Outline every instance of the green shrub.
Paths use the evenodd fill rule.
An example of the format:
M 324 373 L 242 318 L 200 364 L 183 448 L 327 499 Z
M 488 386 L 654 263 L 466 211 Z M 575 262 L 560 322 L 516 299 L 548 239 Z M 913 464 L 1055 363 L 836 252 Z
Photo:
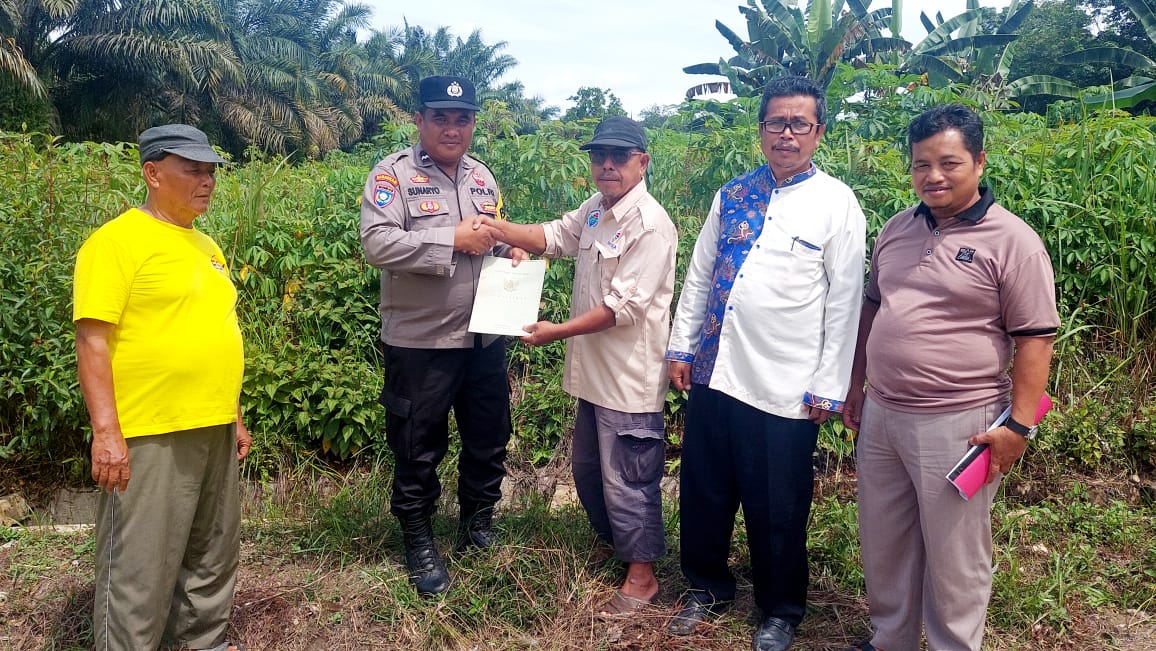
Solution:
M 375 401 L 380 380 L 377 309 L 379 272 L 365 265 L 358 240 L 359 202 L 365 177 L 374 161 L 415 140 L 413 124 L 388 125 L 373 143 L 317 161 L 295 163 L 249 153 L 249 162 L 220 170 L 213 208 L 197 222 L 224 249 L 240 294 L 238 311 L 246 341 L 245 409 L 248 425 L 272 449 L 290 456 L 317 453 L 343 458 L 382 444 L 382 410 Z M 1066 407 L 1044 424 L 1052 449 L 1083 464 L 1121 463 L 1154 465 L 1153 386 L 1149 349 L 1156 336 L 1152 297 L 1156 286 L 1156 233 L 1147 205 L 1156 193 L 1156 119 L 1100 115 L 1052 127 L 1036 116 L 985 113 L 989 157 L 986 177 L 999 201 L 1038 229 L 1053 257 L 1065 330 L 1051 389 Z M 38 134 L 2 133 L 0 142 L 0 455 L 84 467 L 86 417 L 75 379 L 70 304 L 74 253 L 90 231 L 145 197 L 134 147 L 123 144 L 63 144 Z M 846 86 L 832 91 L 833 120 L 815 159 L 824 170 L 846 181 L 857 193 L 869 219 L 869 244 L 886 218 L 914 203 L 901 128 L 921 109 L 956 98 L 952 91 L 914 87 L 910 93 L 877 92 L 884 82 L 879 70 L 846 71 Z M 744 100 L 730 104 L 686 103 L 669 122 L 675 129 L 650 130 L 649 187 L 676 221 L 680 238 L 676 282 L 681 284 L 695 239 L 717 188 L 728 178 L 762 163 L 753 119 L 757 101 Z M 588 159 L 576 148 L 589 137 L 593 124 L 548 124 L 531 136 L 517 136 L 503 113 L 482 113 L 474 149 L 500 179 L 507 214 L 517 222 L 542 222 L 574 208 L 592 193 Z M 532 463 L 544 463 L 571 427 L 574 400 L 560 390 L 563 345 L 530 349 L 515 342 L 509 345 L 517 452 Z M 547 272 L 541 317 L 558 322 L 568 317 L 573 263 L 557 260 Z M 837 423 L 825 428 L 820 447 L 840 460 L 850 458 L 850 440 Z M 676 443 L 683 396 L 673 391 L 666 405 Z M 851 89 L 867 90 L 865 102 L 846 104 Z M 273 466 L 274 456 L 256 454 L 252 466 Z

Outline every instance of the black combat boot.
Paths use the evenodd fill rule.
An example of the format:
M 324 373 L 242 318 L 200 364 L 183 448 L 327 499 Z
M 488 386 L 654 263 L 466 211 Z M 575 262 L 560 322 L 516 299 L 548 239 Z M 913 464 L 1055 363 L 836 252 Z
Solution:
M 433 540 L 431 519 L 427 516 L 407 516 L 400 518 L 407 568 L 410 574 L 409 579 L 420 595 L 425 596 L 440 594 L 448 590 L 450 583 L 450 578 L 444 561 L 439 555 Z
M 492 526 L 493 506 L 462 505 L 461 509 L 458 532 L 458 542 L 457 550 L 461 552 L 473 548 L 485 549 L 491 547 L 496 542 L 496 536 Z

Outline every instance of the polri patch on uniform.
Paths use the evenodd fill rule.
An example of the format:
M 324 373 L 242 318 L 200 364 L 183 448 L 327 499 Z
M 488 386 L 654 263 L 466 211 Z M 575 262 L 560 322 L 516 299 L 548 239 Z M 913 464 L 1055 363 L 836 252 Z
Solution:
M 474 170 L 471 175 L 471 176 L 474 181 L 476 185 L 483 187 L 486 185 L 485 180 L 480 174 L 477 170 Z
M 590 212 L 587 216 L 586 225 L 592 228 L 598 225 L 601 214 L 600 210 L 596 209 Z
M 435 201 L 424 201 L 419 204 L 419 209 L 424 212 L 433 214 L 438 212 L 441 207 L 439 202 Z
M 497 215 L 497 205 L 492 202 L 484 202 L 480 204 L 480 211 L 487 214 L 493 215 Z
M 374 191 L 374 203 L 377 207 L 382 208 L 389 206 L 396 196 L 396 186 L 391 187 L 388 183 L 376 183 Z
M 381 183 L 382 182 L 388 183 L 398 187 L 399 183 L 397 178 L 390 174 L 384 173 L 375 175 L 375 182 Z
M 425 175 L 419 173 L 409 179 L 411 182 L 417 184 L 425 184 L 429 182 L 429 177 Z

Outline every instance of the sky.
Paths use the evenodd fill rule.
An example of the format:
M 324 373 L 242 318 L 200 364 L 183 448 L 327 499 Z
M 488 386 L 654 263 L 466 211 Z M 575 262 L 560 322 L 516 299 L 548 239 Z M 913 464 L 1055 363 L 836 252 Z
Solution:
M 504 52 L 519 61 L 498 83 L 521 80 L 530 96 L 537 95 L 564 111 L 574 103 L 568 100 L 583 85 L 607 89 L 619 98 L 627 112 L 637 117 L 639 112 L 654 105 L 679 104 L 690 87 L 719 77 L 684 74 L 682 67 L 732 57 L 734 52 L 715 26 L 716 19 L 745 38 L 746 22 L 737 7 L 746 0 L 490 0 L 419 0 L 405 4 L 387 0 L 360 0 L 373 8 L 373 28 L 382 29 L 407 23 L 432 30 L 446 25 L 455 36 L 465 37 L 478 28 L 485 43 L 507 42 Z M 946 20 L 966 10 L 966 0 L 904 0 L 902 28 L 904 38 L 917 43 L 926 33 L 918 17 L 922 10 L 933 18 L 938 10 Z M 981 0 L 981 6 L 1003 8 L 1010 0 Z M 891 7 L 891 0 L 874 0 L 868 8 Z

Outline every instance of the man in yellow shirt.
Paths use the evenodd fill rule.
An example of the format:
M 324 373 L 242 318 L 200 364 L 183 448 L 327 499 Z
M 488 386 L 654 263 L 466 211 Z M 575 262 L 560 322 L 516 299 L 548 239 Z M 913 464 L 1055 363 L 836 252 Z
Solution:
M 210 146 L 205 134 L 191 126 L 175 124 L 151 128 L 140 134 L 139 151 L 148 194 L 143 206 L 131 208 L 93 233 L 78 252 L 74 284 L 74 310 L 79 378 L 93 428 L 92 476 L 103 490 L 97 509 L 94 639 L 98 651 L 170 648 L 233 651 L 243 648 L 225 640 L 239 556 L 238 462 L 248 454 L 252 439 L 243 424 L 238 402 L 243 374 L 243 347 L 235 310 L 237 295 L 220 249 L 212 239 L 193 228 L 193 220 L 207 209 L 215 183 L 216 166 L 225 162 Z

